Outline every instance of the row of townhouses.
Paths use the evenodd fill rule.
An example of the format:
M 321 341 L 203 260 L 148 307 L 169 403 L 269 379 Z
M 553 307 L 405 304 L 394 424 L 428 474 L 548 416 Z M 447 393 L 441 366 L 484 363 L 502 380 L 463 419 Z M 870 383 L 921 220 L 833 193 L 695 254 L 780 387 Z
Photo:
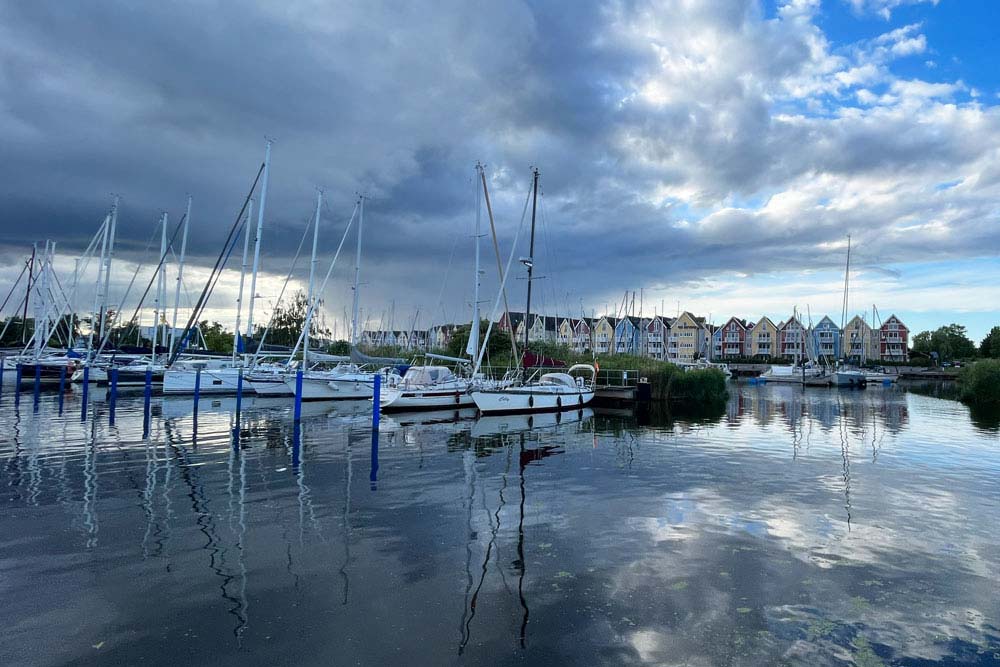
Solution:
M 563 344 L 578 352 L 637 354 L 660 360 L 691 362 L 699 359 L 724 360 L 753 358 L 762 360 L 779 359 L 797 360 L 811 358 L 831 360 L 845 358 L 855 361 L 907 361 L 909 330 L 894 314 L 875 329 L 860 316 L 853 317 L 842 330 L 826 315 L 816 324 L 808 327 L 795 315 L 777 323 L 765 316 L 755 321 L 732 317 L 719 327 L 686 311 L 675 317 L 657 316 L 652 318 L 624 317 L 575 318 L 539 315 L 532 315 L 528 333 L 529 341 Z M 456 325 L 439 325 L 428 330 L 410 331 L 365 331 L 361 342 L 370 346 L 392 346 L 408 350 L 436 349 L 446 347 L 456 329 Z M 496 327 L 522 341 L 526 335 L 524 313 L 512 312 L 501 317 Z

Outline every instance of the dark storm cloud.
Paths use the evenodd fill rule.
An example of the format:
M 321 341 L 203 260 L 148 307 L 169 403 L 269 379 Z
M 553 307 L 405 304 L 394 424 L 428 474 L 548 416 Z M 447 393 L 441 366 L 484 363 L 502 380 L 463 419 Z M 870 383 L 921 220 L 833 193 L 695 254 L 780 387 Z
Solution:
M 188 193 L 195 197 L 190 255 L 210 266 L 262 159 L 264 136 L 275 138 L 264 247 L 266 270 L 282 275 L 312 213 L 316 186 L 325 188 L 324 251 L 332 254 L 359 191 L 369 195 L 365 246 L 374 303 L 392 298 L 433 308 L 449 261 L 457 263 L 443 298 L 465 299 L 476 160 L 487 163 L 501 241 L 509 244 L 520 217 L 532 165 L 541 167 L 547 228 L 540 233 L 552 265 L 550 289 L 588 300 L 642 284 L 682 284 L 722 271 L 749 272 L 838 264 L 842 253 L 822 248 L 855 229 L 872 264 L 921 260 L 931 255 L 918 236 L 899 229 L 937 223 L 936 252 L 970 257 L 995 240 L 990 204 L 999 185 L 984 172 L 1000 140 L 996 109 L 954 101 L 960 87 L 934 89 L 892 77 L 886 54 L 894 39 L 911 38 L 913 29 L 836 54 L 813 20 L 814 2 L 790 2 L 769 19 L 754 0 L 563 3 L 437 3 L 433 6 L 390 3 L 166 3 L 146 5 L 109 1 L 5 3 L 0 10 L 0 133 L 4 144 L 0 196 L 3 256 L 12 259 L 31 241 L 54 237 L 66 254 L 82 248 L 105 214 L 113 192 L 123 195 L 120 228 L 123 255 L 139 256 L 162 209 L 178 221 Z M 940 192 L 935 184 L 962 178 L 968 183 Z M 879 101 L 855 104 L 867 85 Z

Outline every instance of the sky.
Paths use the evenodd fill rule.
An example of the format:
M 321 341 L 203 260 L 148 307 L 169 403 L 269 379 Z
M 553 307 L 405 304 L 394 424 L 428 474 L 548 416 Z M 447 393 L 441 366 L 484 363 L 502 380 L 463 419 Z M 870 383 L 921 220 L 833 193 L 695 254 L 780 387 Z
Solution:
M 176 225 L 190 194 L 193 203 L 184 292 L 196 299 L 263 159 L 265 138 L 274 140 L 261 249 L 258 322 L 273 308 L 322 188 L 318 271 L 326 272 L 360 193 L 366 194 L 361 296 L 362 319 L 368 327 L 406 328 L 466 319 L 471 312 L 476 211 L 476 162 L 485 164 L 503 264 L 513 252 L 516 267 L 507 282 L 511 308 L 523 309 L 525 281 L 516 260 L 527 253 L 528 228 L 522 216 L 534 166 L 540 170 L 534 309 L 574 316 L 616 312 L 627 292 L 646 316 L 688 310 L 719 323 L 730 317 L 786 319 L 795 308 L 807 316 L 841 318 L 848 234 L 851 238 L 849 311 L 899 315 L 915 332 L 958 321 L 979 341 L 1000 319 L 997 210 L 1000 199 L 1000 74 L 993 65 L 997 51 L 996 8 L 987 0 L 623 0 L 605 2 L 412 3 L 293 0 L 284 3 L 41 1 L 0 5 L 0 283 L 10 289 L 33 242 L 57 241 L 56 265 L 65 283 L 116 194 L 122 199 L 111 299 L 121 301 L 137 264 L 140 287 L 148 278 L 162 211 Z M 323 296 L 326 325 L 345 335 L 355 239 L 352 228 Z M 239 279 L 238 250 L 210 301 L 207 316 L 231 325 Z M 481 311 L 493 313 L 498 283 L 497 261 L 483 213 Z M 92 303 L 96 262 L 90 262 L 73 299 Z M 289 291 L 307 282 L 308 259 L 299 259 Z M 140 288 L 125 300 L 130 313 Z

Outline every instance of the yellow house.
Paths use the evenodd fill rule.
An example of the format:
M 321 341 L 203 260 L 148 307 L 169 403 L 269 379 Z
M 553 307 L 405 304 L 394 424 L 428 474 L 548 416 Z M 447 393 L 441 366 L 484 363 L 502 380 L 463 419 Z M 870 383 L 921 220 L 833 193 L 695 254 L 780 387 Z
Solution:
M 691 363 L 705 354 L 705 328 L 704 323 L 690 313 L 685 311 L 671 323 L 667 351 L 667 358 L 672 361 Z
M 573 341 L 573 323 L 571 319 L 567 318 L 560 318 L 558 326 L 558 344 L 570 346 Z
M 876 360 L 880 358 L 879 339 L 878 332 L 868 325 L 861 316 L 856 315 L 846 324 L 841 337 L 841 348 L 839 356 L 857 362 L 865 360 Z
M 779 339 L 777 326 L 767 317 L 763 315 L 748 332 L 750 355 L 769 358 L 779 356 Z
M 611 350 L 612 340 L 614 338 L 616 319 L 603 316 L 598 321 L 595 327 L 594 334 L 594 351 L 599 354 L 606 354 Z

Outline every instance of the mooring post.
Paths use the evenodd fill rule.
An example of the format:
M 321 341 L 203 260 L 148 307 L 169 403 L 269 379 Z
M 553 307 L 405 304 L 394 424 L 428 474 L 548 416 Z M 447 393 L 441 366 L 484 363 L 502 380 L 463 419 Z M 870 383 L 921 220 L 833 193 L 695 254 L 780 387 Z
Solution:
M 145 373 L 144 392 L 143 421 L 143 439 L 147 438 L 149 434 L 150 418 L 150 407 L 152 387 L 152 369 L 148 365 Z
M 296 383 L 294 405 L 294 419 L 297 423 L 301 418 L 301 410 L 303 386 L 303 371 L 301 368 L 296 371 Z
M 82 379 L 83 383 L 81 415 L 81 421 L 86 421 L 88 408 L 89 384 L 90 369 L 89 364 L 84 366 Z
M 2 396 L 4 375 L 4 369 L 6 357 L 5 354 L 0 354 L 0 396 Z
M 193 444 L 196 443 L 197 438 L 198 416 L 202 367 L 199 365 L 195 368 L 196 372 L 194 388 L 192 436 Z
M 34 376 L 33 398 L 34 406 L 34 410 L 37 412 L 40 398 L 41 374 L 41 365 L 36 362 L 34 367 L 35 371 Z
M 234 448 L 239 446 L 240 431 L 241 423 L 241 413 L 243 382 L 243 369 L 241 366 L 238 370 L 236 398 L 235 423 L 233 430 L 233 444 Z
M 64 397 L 67 368 L 66 366 L 62 366 L 60 370 L 59 397 L 59 414 L 62 415 L 64 406 Z
M 380 394 L 381 376 L 377 372 L 374 376 L 373 393 L 372 430 L 371 453 L 371 462 L 370 481 L 372 490 L 376 490 L 377 486 L 377 473 L 379 465 L 378 460 L 379 432 L 380 402 Z
M 113 367 L 110 371 L 110 378 L 108 395 L 109 401 L 109 425 L 114 425 L 118 385 L 118 369 Z
M 301 460 L 301 422 L 296 420 L 293 426 L 292 460 L 292 466 L 293 472 L 298 473 Z
M 15 393 L 15 407 L 19 405 L 20 401 L 20 390 L 21 384 L 23 377 L 23 367 L 21 363 L 16 363 L 16 380 L 14 389 Z

